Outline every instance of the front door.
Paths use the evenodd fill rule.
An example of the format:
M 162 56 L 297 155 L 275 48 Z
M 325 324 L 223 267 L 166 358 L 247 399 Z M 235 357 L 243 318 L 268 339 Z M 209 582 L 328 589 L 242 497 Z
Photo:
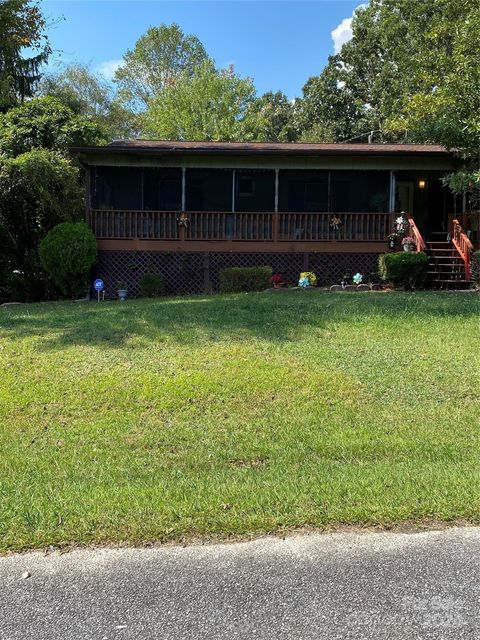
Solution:
M 414 196 L 414 181 L 402 181 L 397 183 L 396 195 L 395 210 L 398 211 L 403 211 L 409 215 L 413 215 Z

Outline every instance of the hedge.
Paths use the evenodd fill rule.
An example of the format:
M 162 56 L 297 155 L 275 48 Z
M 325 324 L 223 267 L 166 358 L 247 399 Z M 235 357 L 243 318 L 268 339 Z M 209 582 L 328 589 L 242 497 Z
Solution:
M 223 293 L 232 293 L 252 291 L 262 291 L 270 286 L 270 278 L 272 275 L 272 267 L 264 266 L 262 267 L 237 267 L 227 268 L 221 271 L 220 276 L 220 291 Z
M 428 258 L 424 252 L 398 252 L 382 254 L 379 258 L 379 273 L 381 278 L 395 287 L 404 287 L 408 289 L 420 288 L 424 286 L 426 281 Z
M 140 280 L 140 289 L 142 294 L 147 297 L 154 297 L 161 296 L 165 295 L 165 285 L 163 277 L 160 273 L 154 273 L 146 272 Z

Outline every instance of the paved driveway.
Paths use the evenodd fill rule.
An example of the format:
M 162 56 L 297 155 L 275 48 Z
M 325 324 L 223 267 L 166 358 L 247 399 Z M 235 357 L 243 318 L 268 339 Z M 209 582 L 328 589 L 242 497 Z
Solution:
M 226 639 L 230 640 L 391 639 L 480 639 L 480 528 L 456 528 L 442 531 L 410 534 L 388 533 L 336 534 L 299 536 L 285 539 L 267 538 L 245 543 L 147 549 L 79 551 L 45 556 L 37 553 L 0 558 L 0 640 L 167 640 Z M 32 575 L 22 579 L 24 571 Z

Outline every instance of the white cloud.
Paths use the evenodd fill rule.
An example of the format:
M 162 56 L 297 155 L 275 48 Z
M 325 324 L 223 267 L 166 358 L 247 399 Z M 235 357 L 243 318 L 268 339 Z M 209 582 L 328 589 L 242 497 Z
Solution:
M 102 75 L 108 80 L 112 80 L 114 76 L 117 69 L 122 65 L 123 61 L 122 59 L 115 59 L 113 60 L 109 60 L 101 63 L 96 67 L 96 71 Z
M 365 4 L 361 4 L 355 8 L 351 16 L 342 20 L 342 22 L 331 32 L 331 36 L 333 41 L 334 49 L 335 54 L 339 53 L 343 45 L 347 42 L 352 38 L 352 31 L 351 26 L 353 17 L 356 11 L 361 8 L 368 6 Z

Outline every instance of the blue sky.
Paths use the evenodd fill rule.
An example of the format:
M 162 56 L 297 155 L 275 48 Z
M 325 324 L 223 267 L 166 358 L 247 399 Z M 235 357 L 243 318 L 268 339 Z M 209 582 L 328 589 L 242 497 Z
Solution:
M 290 98 L 300 95 L 302 86 L 309 76 L 318 74 L 324 66 L 328 57 L 349 35 L 349 19 L 361 0 L 244 0 L 176 1 L 146 0 L 43 0 L 44 14 L 52 20 L 64 16 L 48 31 L 55 52 L 49 65 L 53 70 L 63 63 L 78 61 L 90 64 L 92 69 L 104 71 L 106 76 L 110 75 L 126 50 L 133 47 L 136 41 L 150 26 L 165 23 L 177 22 L 185 32 L 197 35 L 219 67 L 232 63 L 240 75 L 252 77 L 259 92 L 282 89 Z

